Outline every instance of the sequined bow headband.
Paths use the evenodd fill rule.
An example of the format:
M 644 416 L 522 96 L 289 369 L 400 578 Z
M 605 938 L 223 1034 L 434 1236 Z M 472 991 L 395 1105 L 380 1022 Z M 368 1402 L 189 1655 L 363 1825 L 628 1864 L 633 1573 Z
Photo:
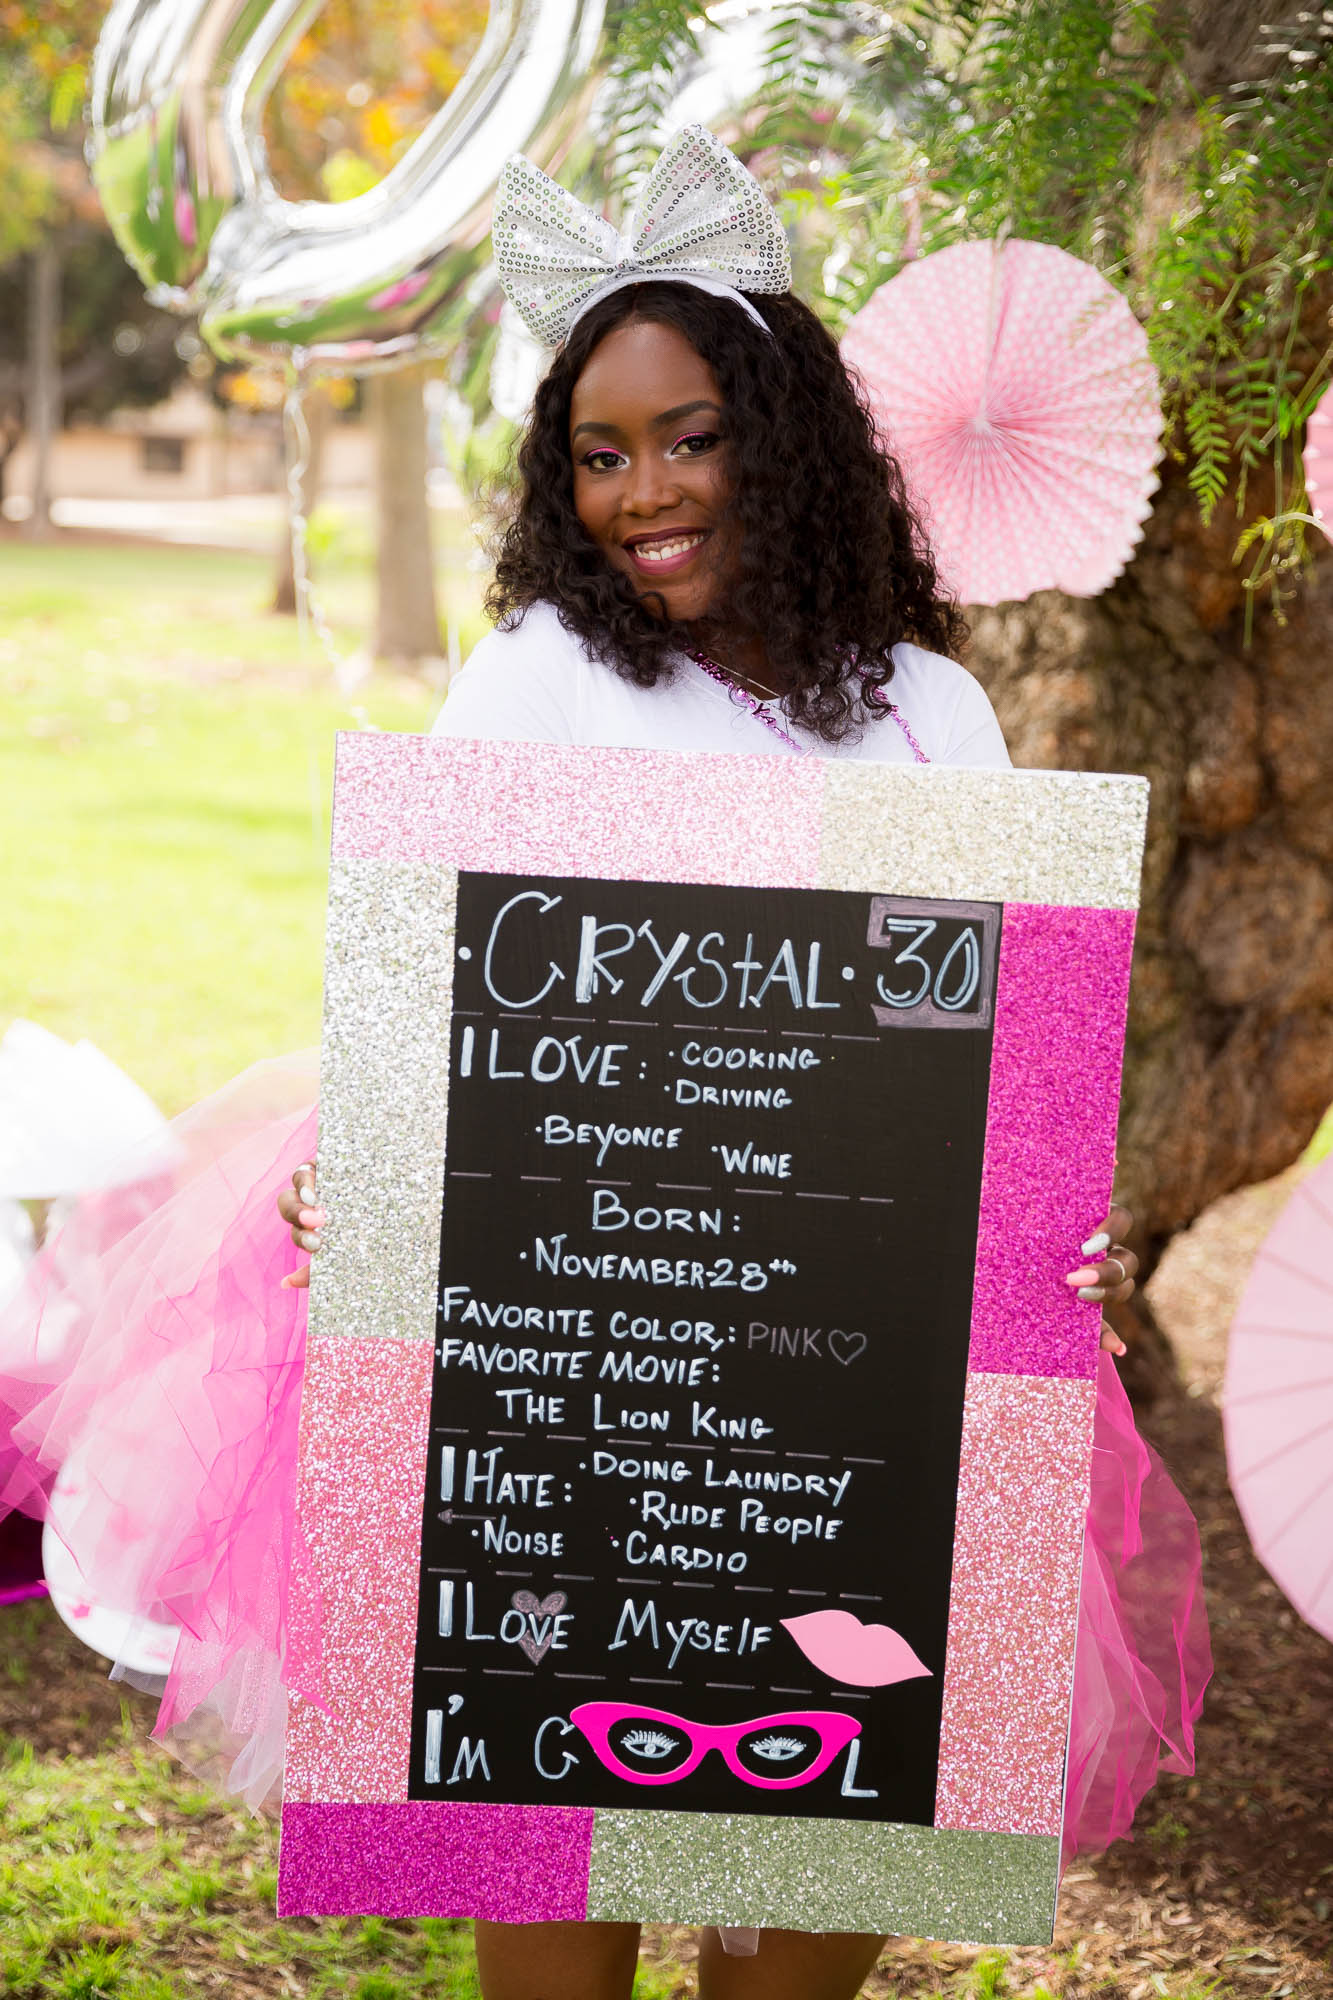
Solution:
M 557 345 L 594 302 L 626 286 L 651 280 L 681 282 L 734 301 L 767 332 L 766 322 L 743 293 L 785 293 L 791 285 L 790 257 L 781 225 L 754 177 L 714 134 L 694 124 L 673 136 L 651 171 L 623 234 L 521 155 L 512 157 L 502 169 L 492 220 L 492 238 L 497 271 L 508 299 L 533 333 L 547 345 Z

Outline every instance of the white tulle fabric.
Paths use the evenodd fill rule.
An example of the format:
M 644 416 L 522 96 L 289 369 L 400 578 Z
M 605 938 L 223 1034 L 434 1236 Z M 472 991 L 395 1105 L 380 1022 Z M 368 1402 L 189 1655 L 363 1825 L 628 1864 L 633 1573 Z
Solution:
M 650 279 L 683 282 L 732 299 L 761 326 L 766 325 L 744 293 L 785 293 L 791 286 L 790 254 L 780 222 L 754 177 L 717 137 L 702 126 L 690 125 L 673 136 L 650 173 L 623 234 L 521 155 L 509 159 L 502 172 L 491 222 L 496 269 L 508 299 L 531 331 L 549 346 L 559 345 L 581 314 L 607 292 Z

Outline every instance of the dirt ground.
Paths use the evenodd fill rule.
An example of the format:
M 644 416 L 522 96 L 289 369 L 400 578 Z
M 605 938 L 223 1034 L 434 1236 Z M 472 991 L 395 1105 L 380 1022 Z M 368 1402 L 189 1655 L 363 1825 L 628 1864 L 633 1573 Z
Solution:
M 973 1990 L 1049 1993 L 1061 2000 L 1202 2000 L 1209 1994 L 1247 2000 L 1326 2000 L 1333 1995 L 1333 1847 L 1329 1827 L 1333 1790 L 1333 1647 L 1299 1620 L 1255 1559 L 1228 1490 L 1217 1401 L 1227 1329 L 1251 1256 L 1293 1183 L 1288 1177 L 1223 1200 L 1174 1245 L 1150 1287 L 1150 1297 L 1181 1358 L 1182 1388 L 1141 1419 L 1197 1512 L 1203 1537 L 1216 1669 L 1199 1734 L 1197 1775 L 1164 1780 L 1142 1808 L 1135 1838 L 1095 1861 L 1075 1863 L 1065 1880 L 1054 1947 L 1012 1953 L 1001 1984 Z M 88 1672 L 88 1656 L 48 1614 L 35 1624 L 25 1683 L 0 1689 L 0 1729 L 30 1740 L 39 1755 L 91 1755 L 120 1721 L 120 1694 Z M 978 1963 L 976 1952 L 900 1939 L 891 1944 L 866 1993 L 911 1995 L 958 1989 Z M 695 1950 L 690 1933 L 662 1929 L 645 1937 L 645 1956 L 689 1965 Z M 150 1705 L 133 1696 L 135 1711 L 147 1720 Z

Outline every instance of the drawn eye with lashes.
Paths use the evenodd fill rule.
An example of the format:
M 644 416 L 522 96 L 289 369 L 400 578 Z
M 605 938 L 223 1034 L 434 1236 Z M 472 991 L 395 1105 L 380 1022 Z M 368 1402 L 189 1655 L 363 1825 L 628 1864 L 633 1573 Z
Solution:
M 800 1740 L 790 1736 L 768 1735 L 750 1745 L 751 1753 L 773 1762 L 788 1761 L 804 1752 L 806 1745 Z
M 628 1732 L 623 1740 L 622 1748 L 645 1758 L 659 1758 L 668 1754 L 678 1747 L 676 1739 L 664 1733 L 648 1729 L 635 1729 Z

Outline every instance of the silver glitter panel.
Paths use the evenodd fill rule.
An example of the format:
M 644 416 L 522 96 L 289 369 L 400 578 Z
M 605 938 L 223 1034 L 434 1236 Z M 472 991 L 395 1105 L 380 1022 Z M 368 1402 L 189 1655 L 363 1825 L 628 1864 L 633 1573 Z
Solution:
M 310 1306 L 312 1335 L 431 1340 L 438 1267 L 458 874 L 438 864 L 362 858 L 335 861 L 330 869 L 319 1129 L 319 1199 L 331 1217 L 313 1273 Z
M 844 890 L 893 891 L 899 895 L 1105 908 L 1136 909 L 1149 790 L 1146 779 L 1122 775 L 904 767 L 831 761 L 826 768 L 820 886 Z
M 501 175 L 492 220 L 492 239 L 497 271 L 508 299 L 537 338 L 552 346 L 562 340 L 579 313 L 609 281 L 658 278 L 711 278 L 738 292 L 777 293 L 791 288 L 790 256 L 782 227 L 757 182 L 739 160 L 706 128 L 691 124 L 672 137 L 650 173 L 624 235 L 522 156 L 509 159 Z
M 590 1921 L 655 1921 L 899 1934 L 970 1943 L 1036 1944 L 1052 1940 L 1060 1845 L 1056 1838 L 829 1820 L 598 1810 L 594 1822 L 587 1915 Z

